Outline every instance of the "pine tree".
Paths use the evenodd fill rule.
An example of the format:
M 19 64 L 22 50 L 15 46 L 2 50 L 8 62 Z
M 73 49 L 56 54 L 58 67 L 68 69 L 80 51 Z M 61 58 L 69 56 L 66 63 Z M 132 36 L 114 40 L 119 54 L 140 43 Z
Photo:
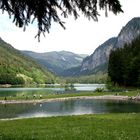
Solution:
M 2 9 L 2 11 L 6 11 L 9 15 L 13 17 L 13 22 L 19 27 L 27 28 L 26 27 L 27 25 L 34 22 L 36 19 L 38 26 L 38 32 L 37 36 L 40 37 L 40 34 L 50 30 L 52 22 L 56 22 L 62 26 L 64 28 L 65 28 L 64 23 L 61 19 L 61 15 L 62 16 L 66 19 L 69 15 L 73 15 L 76 20 L 81 12 L 84 16 L 90 19 L 98 20 L 99 12 L 98 7 L 103 10 L 107 13 L 108 10 L 113 12 L 115 14 L 122 12 L 121 6 L 119 0 L 1 0 L 0 3 L 0 9 Z

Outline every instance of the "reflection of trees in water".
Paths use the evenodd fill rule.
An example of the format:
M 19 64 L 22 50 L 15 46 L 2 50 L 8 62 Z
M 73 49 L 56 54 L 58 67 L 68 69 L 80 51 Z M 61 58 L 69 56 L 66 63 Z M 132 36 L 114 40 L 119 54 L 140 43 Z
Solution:
M 32 109 L 33 111 L 34 105 L 32 104 L 0 104 L 0 118 L 11 118 L 15 117 L 19 114 L 22 113 L 26 113 L 31 111 Z
M 65 101 L 54 101 L 50 102 L 42 103 L 42 105 L 40 108 L 39 104 L 37 104 L 35 109 L 36 111 L 41 110 L 47 112 L 56 112 L 57 113 L 66 111 L 71 110 L 73 110 L 75 105 L 74 104 L 75 102 L 71 100 L 67 100 Z
M 106 101 L 105 104 L 108 111 L 108 112 L 121 113 L 137 112 L 140 112 L 140 104 L 138 103 L 137 103 L 130 101 L 118 101 L 120 100 L 116 101 L 118 100 L 114 101 L 115 100 L 111 101 Z
M 74 100 L 66 100 L 60 103 L 60 109 L 63 110 L 73 110 L 75 106 L 75 102 L 77 101 Z

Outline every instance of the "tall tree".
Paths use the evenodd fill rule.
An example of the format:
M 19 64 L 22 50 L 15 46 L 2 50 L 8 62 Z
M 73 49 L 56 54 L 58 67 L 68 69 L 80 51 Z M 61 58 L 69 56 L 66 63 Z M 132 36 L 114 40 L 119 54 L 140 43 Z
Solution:
M 107 13 L 108 10 L 113 12 L 115 14 L 122 12 L 121 6 L 119 0 L 0 0 L 0 8 L 3 12 L 6 11 L 11 16 L 9 17 L 13 16 L 13 21 L 16 25 L 16 26 L 25 28 L 28 24 L 33 23 L 35 19 L 36 20 L 38 25 L 38 32 L 37 36 L 40 37 L 40 34 L 50 30 L 52 22 L 56 22 L 62 26 L 64 28 L 65 28 L 64 23 L 61 19 L 61 15 L 65 18 L 66 18 L 70 15 L 72 15 L 77 19 L 80 13 L 84 14 L 84 16 L 90 19 L 98 20 L 99 12 L 99 8 Z

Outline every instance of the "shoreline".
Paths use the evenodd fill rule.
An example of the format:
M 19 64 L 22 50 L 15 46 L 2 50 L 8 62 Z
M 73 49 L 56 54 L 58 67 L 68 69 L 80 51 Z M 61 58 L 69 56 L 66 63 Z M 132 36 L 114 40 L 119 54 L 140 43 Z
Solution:
M 33 103 L 42 103 L 46 102 L 61 101 L 67 100 L 78 99 L 95 99 L 110 100 L 121 100 L 119 101 L 127 100 L 136 101 L 140 101 L 140 96 L 135 96 L 131 97 L 127 96 L 108 95 L 105 95 L 101 96 L 83 96 L 71 97 L 55 98 L 45 99 L 29 100 L 6 100 L 6 101 L 4 100 L 0 100 L 0 104 L 20 104 L 25 103 L 23 104 L 28 103 L 26 104 Z

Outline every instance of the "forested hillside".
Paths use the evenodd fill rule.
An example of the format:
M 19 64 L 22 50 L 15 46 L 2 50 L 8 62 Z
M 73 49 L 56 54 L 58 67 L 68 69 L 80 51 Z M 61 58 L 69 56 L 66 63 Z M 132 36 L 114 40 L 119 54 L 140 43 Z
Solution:
M 44 70 L 31 59 L 24 55 L 20 53 L 21 52 L 15 49 L 10 45 L 5 42 L 0 38 L 0 84 L 23 84 L 40 83 L 48 83 L 53 82 L 54 78 L 54 76 L 49 72 L 45 70 Z
M 131 44 L 123 46 L 125 47 L 123 48 L 119 48 L 111 52 L 109 60 L 108 70 L 108 74 L 111 79 L 111 81 L 115 84 L 117 84 L 121 86 L 127 86 L 136 87 L 140 86 L 140 35 L 138 38 L 134 40 Z

